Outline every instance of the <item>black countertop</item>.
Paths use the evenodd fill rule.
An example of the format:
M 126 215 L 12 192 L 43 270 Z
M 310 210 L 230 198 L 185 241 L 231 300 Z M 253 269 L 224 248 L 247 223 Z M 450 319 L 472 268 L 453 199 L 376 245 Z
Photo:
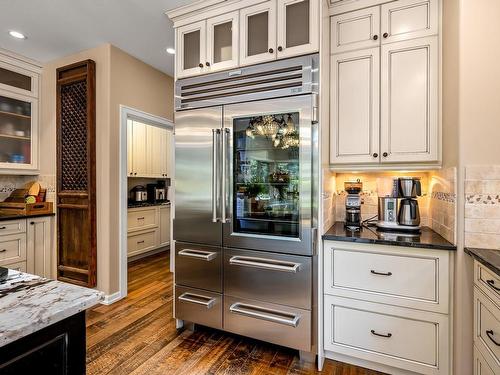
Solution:
M 55 216 L 55 213 L 32 214 L 18 214 L 1 212 L 0 210 L 0 221 L 14 220 L 30 218 L 36 217 L 51 216 Z
M 478 261 L 490 269 L 494 272 L 500 277 L 500 250 L 489 249 L 471 248 L 465 247 L 464 251 Z
M 413 235 L 409 236 L 401 233 L 377 231 L 375 227 L 366 228 L 365 226 L 358 231 L 351 231 L 345 228 L 344 222 L 337 222 L 321 237 L 325 240 L 341 241 L 362 243 L 409 247 L 434 249 L 455 251 L 456 247 L 430 228 L 426 227 L 421 227 L 421 233 L 417 235 Z
M 143 207 L 162 206 L 166 206 L 170 205 L 170 201 L 158 202 L 135 202 L 129 201 L 128 204 L 128 208 L 138 208 Z

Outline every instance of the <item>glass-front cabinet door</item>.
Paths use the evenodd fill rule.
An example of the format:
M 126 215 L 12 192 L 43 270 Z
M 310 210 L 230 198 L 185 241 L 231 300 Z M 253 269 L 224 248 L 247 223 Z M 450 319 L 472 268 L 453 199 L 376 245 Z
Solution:
M 206 58 L 206 21 L 201 21 L 177 28 L 177 46 L 176 57 L 177 61 L 176 65 L 177 69 L 176 74 L 178 79 L 179 78 L 203 73 L 208 62 Z
M 278 58 L 290 57 L 292 56 L 313 53 L 319 51 L 319 22 L 314 21 L 319 19 L 319 1 L 313 0 L 278 0 L 278 14 L 277 53 Z
M 36 169 L 37 153 L 37 117 L 38 112 L 37 103 L 37 99 L 21 95 L 10 93 L 0 90 L 0 169 Z
M 275 1 L 270 1 L 246 8 L 240 10 L 240 65 L 248 65 L 277 59 L 276 58 L 276 5 Z
M 306 253 L 310 246 L 311 192 L 311 142 L 310 96 L 299 98 L 289 98 L 229 106 L 225 107 L 225 133 L 226 187 L 228 191 L 226 205 L 227 215 L 224 244 L 229 246 L 276 251 Z
M 207 21 L 207 53 L 210 71 L 214 71 L 233 68 L 238 66 L 238 42 L 239 16 L 238 12 L 231 12 L 233 13 L 224 14 L 217 17 L 209 18 Z

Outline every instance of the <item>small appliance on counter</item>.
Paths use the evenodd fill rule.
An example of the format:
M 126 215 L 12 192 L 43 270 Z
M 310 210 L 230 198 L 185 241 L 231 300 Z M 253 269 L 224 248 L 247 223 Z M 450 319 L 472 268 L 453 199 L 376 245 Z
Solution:
M 420 178 L 414 177 L 401 177 L 394 180 L 395 191 L 392 194 L 392 196 L 379 196 L 377 228 L 381 230 L 408 231 L 417 232 L 420 230 L 420 216 L 417 197 L 422 195 Z
M 130 196 L 130 201 L 135 203 L 146 202 L 148 199 L 148 194 L 146 188 L 142 185 L 137 185 L 131 189 Z
M 154 184 L 147 184 L 147 189 L 148 201 L 152 203 L 159 203 L 167 201 L 167 197 L 168 187 L 171 179 L 167 179 L 167 181 L 163 180 L 159 180 Z
M 344 188 L 347 193 L 346 200 L 346 207 L 345 228 L 352 230 L 359 230 L 361 227 L 361 200 L 360 193 L 362 190 L 362 183 L 359 179 L 355 182 L 344 182 Z

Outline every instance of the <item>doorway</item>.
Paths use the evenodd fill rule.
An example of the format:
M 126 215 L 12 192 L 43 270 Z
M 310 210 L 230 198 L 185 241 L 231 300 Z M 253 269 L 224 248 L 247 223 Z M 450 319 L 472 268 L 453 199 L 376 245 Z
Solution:
M 119 219 L 120 223 L 119 246 L 119 269 L 120 291 L 117 300 L 126 297 L 128 290 L 128 280 L 127 271 L 129 262 L 136 264 L 142 259 L 146 262 L 147 258 L 163 252 L 168 252 L 172 247 L 173 188 L 174 174 L 174 125 L 172 121 L 126 106 L 120 106 L 120 200 Z M 166 267 L 174 262 L 165 262 Z

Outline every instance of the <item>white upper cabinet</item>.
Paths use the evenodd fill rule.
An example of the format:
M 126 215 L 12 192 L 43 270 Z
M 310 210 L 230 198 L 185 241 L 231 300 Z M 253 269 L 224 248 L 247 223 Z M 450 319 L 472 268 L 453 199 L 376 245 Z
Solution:
M 277 0 L 278 12 L 277 50 L 278 58 L 283 58 L 316 52 L 319 48 L 319 1 L 315 0 Z
M 275 1 L 270 1 L 246 8 L 240 10 L 240 65 L 247 65 L 264 62 L 276 59 L 276 5 Z
M 177 78 L 203 73 L 207 61 L 206 58 L 206 21 L 202 21 L 177 28 L 176 59 L 176 72 Z
M 331 17 L 331 53 L 337 53 L 360 49 L 376 47 L 380 46 L 380 7 L 377 6 L 357 11 L 347 13 Z
M 434 35 L 438 35 L 438 25 L 439 19 L 438 0 L 400 0 L 382 5 L 381 10 L 381 23 L 382 43 L 387 43 Z
M 214 71 L 233 68 L 238 66 L 238 41 L 239 19 L 238 12 L 233 12 L 208 19 L 206 24 L 207 34 L 207 60 L 210 71 Z
M 132 121 L 132 132 L 131 130 L 132 138 L 132 154 L 130 158 L 126 158 L 130 161 L 131 166 L 128 167 L 128 170 L 130 170 L 129 175 L 136 177 L 142 176 L 147 176 L 148 172 L 147 161 L 147 136 L 146 129 L 147 125 L 143 123 L 136 121 Z
M 159 127 L 148 125 L 146 130 L 147 138 L 147 176 L 155 178 L 163 178 L 167 177 L 168 170 L 167 166 L 168 160 L 168 129 Z
M 382 46 L 381 55 L 381 159 L 382 163 L 401 162 L 432 162 L 438 160 L 438 141 L 439 137 L 438 114 L 438 42 L 436 37 L 429 37 L 389 44 Z
M 366 164 L 379 163 L 379 48 L 372 48 L 359 51 L 333 55 L 331 59 L 331 102 L 330 163 L 335 164 Z

